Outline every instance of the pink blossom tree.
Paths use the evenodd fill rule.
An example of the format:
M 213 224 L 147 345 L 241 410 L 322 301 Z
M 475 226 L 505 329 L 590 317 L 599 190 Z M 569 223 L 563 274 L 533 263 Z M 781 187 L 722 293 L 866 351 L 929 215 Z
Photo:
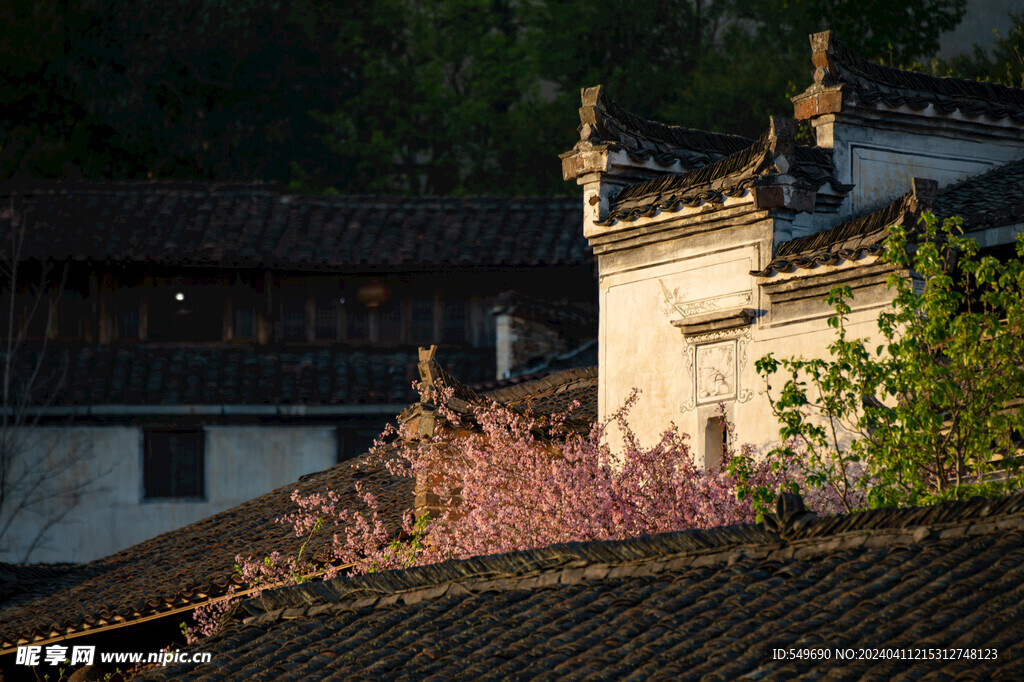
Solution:
M 465 413 L 448 408 L 453 390 L 441 387 L 431 396 L 441 425 L 428 437 L 405 424 L 395 444 L 377 449 L 394 475 L 415 477 L 422 487 L 427 486 L 438 502 L 433 516 L 416 518 L 406 509 L 400 529 L 389 526 L 375 496 L 356 485 L 363 506 L 359 509 L 340 508 L 336 493 L 294 494 L 297 510 L 278 521 L 291 525 L 298 537 L 325 530 L 332 533 L 328 563 L 354 573 L 385 570 L 483 554 L 509 552 L 562 542 L 619 539 L 644 534 L 754 522 L 756 513 L 750 499 L 738 499 L 737 479 L 726 471 L 735 453 L 727 451 L 720 466 L 705 470 L 695 465 L 687 436 L 672 425 L 652 447 L 641 446 L 628 424 L 628 414 L 637 401 L 636 393 L 605 424 L 595 424 L 586 435 L 577 434 L 566 425 L 572 412 L 549 416 L 496 404 L 474 405 Z M 248 583 L 273 575 L 286 581 L 294 566 L 279 558 L 238 562 Z M 758 486 L 778 488 L 788 475 L 759 464 L 746 447 L 739 454 L 749 460 L 743 479 Z M 612 452 L 604 438 L 609 425 L 615 423 L 623 437 L 622 452 Z
M 792 488 L 795 482 L 788 470 L 758 460 L 749 446 L 727 448 L 719 465 L 705 470 L 695 465 L 688 438 L 672 424 L 652 447 L 641 446 L 627 419 L 638 398 L 636 392 L 604 423 L 597 423 L 584 435 L 570 428 L 571 411 L 551 416 L 492 403 L 472 405 L 462 412 L 451 409 L 453 389 L 427 386 L 424 401 L 435 405 L 437 428 L 425 436 L 410 422 L 400 428 L 392 445 L 378 441 L 377 455 L 394 475 L 413 477 L 435 497 L 435 512 L 415 519 L 411 508 L 404 511 L 401 524 L 394 523 L 373 494 L 355 482 L 360 507 L 341 507 L 339 496 L 330 490 L 306 495 L 292 493 L 297 510 L 277 520 L 291 526 L 297 537 L 306 537 L 303 550 L 316 533 L 332 533 L 318 569 L 312 562 L 275 553 L 263 559 L 238 557 L 237 570 L 250 593 L 315 577 L 331 578 L 342 571 L 354 574 L 414 566 L 485 554 L 510 552 L 570 541 L 614 540 L 646 534 L 755 522 L 757 499 L 743 491 Z M 617 426 L 623 445 L 620 452 L 612 452 L 605 437 L 610 424 Z M 217 614 L 203 613 L 202 634 L 212 632 L 225 607 L 219 605 Z M 827 512 L 832 505 L 824 498 L 812 504 Z

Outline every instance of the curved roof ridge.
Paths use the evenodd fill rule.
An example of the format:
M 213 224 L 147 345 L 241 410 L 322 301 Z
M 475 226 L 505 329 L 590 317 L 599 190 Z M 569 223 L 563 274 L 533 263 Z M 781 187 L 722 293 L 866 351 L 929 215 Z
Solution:
M 636 137 L 655 146 L 650 152 L 655 156 L 676 157 L 682 156 L 677 152 L 694 152 L 716 156 L 724 156 L 742 150 L 754 141 L 742 136 L 669 125 L 649 120 L 626 110 L 613 101 L 608 95 L 603 85 L 582 89 L 580 114 L 581 122 L 581 139 L 593 142 L 621 142 L 630 151 L 640 151 Z
M 827 67 L 828 77 L 834 83 L 848 83 L 856 88 L 864 101 L 871 103 L 881 100 L 892 106 L 905 104 L 917 110 L 933 104 L 941 113 L 947 114 L 958 109 L 970 115 L 984 114 L 994 119 L 1009 118 L 1024 125 L 1024 90 L 995 83 L 975 81 L 952 77 L 942 77 L 886 66 L 868 61 L 843 43 L 830 30 L 810 35 L 815 65 Z
M 788 240 L 779 244 L 771 261 L 763 270 L 750 272 L 754 276 L 765 277 L 777 272 L 787 272 L 795 269 L 835 264 L 842 260 L 851 260 L 878 253 L 884 248 L 884 237 L 889 226 L 906 220 L 907 215 L 915 215 L 918 211 L 918 197 L 911 191 L 880 208 L 849 219 L 822 231 Z
M 669 192 L 679 192 L 709 183 L 716 179 L 722 178 L 742 170 L 759 159 L 760 155 L 766 151 L 769 138 L 768 133 L 764 133 L 757 141 L 743 149 L 704 167 L 682 173 L 667 175 L 624 187 L 614 198 L 613 209 L 627 202 Z
M 247 615 L 277 617 L 282 610 L 366 600 L 362 605 L 391 604 L 413 592 L 416 600 L 444 594 L 456 582 L 462 590 L 519 587 L 524 578 L 543 584 L 566 583 L 568 578 L 585 579 L 588 569 L 602 569 L 601 577 L 616 567 L 643 567 L 656 571 L 671 566 L 733 562 L 740 554 L 793 556 L 815 556 L 848 547 L 896 545 L 933 539 L 1000 532 L 1008 528 L 1024 528 L 1024 493 L 1001 498 L 946 502 L 926 507 L 886 508 L 822 517 L 809 513 L 789 514 L 781 509 L 769 517 L 767 525 L 740 525 L 682 531 L 617 540 L 567 543 L 516 552 L 476 557 L 411 568 L 280 588 L 239 605 Z M 554 580 L 542 577 L 555 572 Z

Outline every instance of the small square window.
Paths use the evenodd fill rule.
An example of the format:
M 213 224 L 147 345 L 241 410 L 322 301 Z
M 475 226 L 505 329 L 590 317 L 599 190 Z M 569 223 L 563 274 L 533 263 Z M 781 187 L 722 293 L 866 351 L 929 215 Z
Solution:
M 184 498 L 205 498 L 204 451 L 204 431 L 200 429 L 146 429 L 144 433 L 144 457 L 143 468 L 144 496 L 148 499 Z

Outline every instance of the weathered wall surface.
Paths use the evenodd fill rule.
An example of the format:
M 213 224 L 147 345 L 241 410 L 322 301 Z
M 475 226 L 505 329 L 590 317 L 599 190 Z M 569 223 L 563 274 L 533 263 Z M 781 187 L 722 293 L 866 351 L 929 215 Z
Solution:
M 205 428 L 205 499 L 143 499 L 143 428 L 134 426 L 96 427 L 81 426 L 68 428 L 48 427 L 35 429 L 27 438 L 28 451 L 42 457 L 46 452 L 75 453 L 78 467 L 61 473 L 60 479 L 66 487 L 90 480 L 90 490 L 69 512 L 66 503 L 55 496 L 43 509 L 43 515 L 26 515 L 16 520 L 7 536 L 0 539 L 0 561 L 23 562 L 25 548 L 31 543 L 43 522 L 54 514 L 67 513 L 28 559 L 33 562 L 90 561 L 224 510 L 336 463 L 336 435 L 332 426 L 210 426 Z
M 958 115 L 948 120 L 931 121 L 931 125 L 914 127 L 912 135 L 900 128 L 900 112 L 896 110 L 884 121 L 858 121 L 854 124 L 832 122 L 829 116 L 815 122 L 818 144 L 832 149 L 837 177 L 841 182 L 855 185 L 850 197 L 845 203 L 840 216 L 844 218 L 873 210 L 907 193 L 914 177 L 936 180 L 941 188 L 972 175 L 985 172 L 996 166 L 1024 156 L 1024 143 L 1011 123 L 989 123 L 990 127 L 1005 128 L 1006 139 L 995 145 L 990 139 L 972 136 L 971 122 Z
M 718 415 L 723 404 L 728 419 L 735 425 L 738 443 L 750 443 L 763 450 L 778 440 L 778 424 L 770 409 L 764 379 L 756 373 L 755 361 L 771 352 L 777 357 L 825 357 L 836 332 L 824 323 L 833 311 L 823 302 L 827 291 L 801 298 L 790 291 L 780 303 L 749 273 L 764 266 L 770 254 L 774 228 L 772 219 L 738 220 L 735 226 L 648 244 L 604 255 L 601 260 L 600 411 L 603 419 L 621 405 L 636 387 L 642 393 L 629 421 L 644 446 L 653 444 L 671 423 L 690 435 L 693 452 L 700 463 L 715 450 L 708 423 Z M 855 336 L 877 338 L 876 315 L 890 300 L 881 275 L 853 276 L 855 297 L 848 327 Z M 725 317 L 747 308 L 755 315 L 752 322 L 721 330 L 693 331 L 694 321 Z M 813 291 L 829 273 L 842 273 L 843 268 L 823 267 L 796 273 Z M 863 273 L 862 263 L 853 269 L 843 266 L 851 273 Z

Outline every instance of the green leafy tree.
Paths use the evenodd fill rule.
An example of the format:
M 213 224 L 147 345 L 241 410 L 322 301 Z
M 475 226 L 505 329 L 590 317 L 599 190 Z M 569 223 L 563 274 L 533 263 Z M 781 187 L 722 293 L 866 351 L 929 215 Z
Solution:
M 887 282 L 894 295 L 891 309 L 878 315 L 879 344 L 875 347 L 866 339 L 850 337 L 847 326 L 852 294 L 848 286 L 834 289 L 827 300 L 836 310 L 828 323 L 838 332 L 826 359 L 778 359 L 769 354 L 755 364 L 768 383 L 770 403 L 780 422 L 781 445 L 767 456 L 801 471 L 810 486 L 828 489 L 847 501 L 856 490 L 868 488 L 867 504 L 874 507 L 923 504 L 978 495 L 995 495 L 1022 484 L 1014 461 L 1024 420 L 1020 404 L 1024 387 L 1024 237 L 1017 238 L 1017 257 L 1002 262 L 992 255 L 979 256 L 977 243 L 963 235 L 961 219 L 938 220 L 926 213 L 918 228 L 891 227 L 884 259 L 894 267 Z M 782 390 L 773 393 L 771 384 L 781 374 Z
M 536 26 L 530 26 L 524 4 L 501 0 L 442 0 L 425 4 L 414 0 L 379 0 L 374 3 L 364 31 L 354 45 L 363 69 L 358 92 L 351 100 L 321 116 L 334 131 L 325 140 L 338 157 L 358 169 L 355 178 L 339 178 L 333 183 L 341 189 L 435 195 L 454 194 L 546 194 L 569 191 L 561 180 L 556 154 L 570 146 L 575 123 L 567 122 L 554 105 L 543 97 L 539 58 L 536 47 Z
M 830 28 L 866 58 L 898 67 L 929 58 L 938 50 L 940 33 L 956 28 L 963 15 L 966 0 L 917 0 L 895 3 L 885 0 L 847 0 L 825 3 L 818 0 L 767 2 L 760 0 L 729 0 L 711 3 L 700 0 L 668 0 L 634 4 L 628 12 L 621 12 L 621 3 L 606 0 L 537 3 L 531 16 L 538 26 L 538 49 L 545 77 L 560 85 L 567 112 L 575 114 L 579 87 L 603 82 L 617 102 L 645 117 L 689 127 L 756 136 L 763 132 L 768 115 L 791 111 L 790 97 L 809 85 L 811 71 L 808 34 Z
M 366 5 L 344 6 L 325 0 L 285 3 L 272 0 L 191 0 L 169 3 L 97 0 L 69 3 L 56 0 L 4 3 L 0 11 L 0 61 L 4 78 L 0 80 L 0 176 L 5 177 L 104 177 L 123 178 L 170 177 L 227 180 L 291 180 L 296 166 L 315 176 L 330 167 L 340 176 L 346 173 L 319 140 L 329 130 L 312 116 L 315 111 L 334 107 L 352 94 L 362 70 L 348 47 L 365 25 Z

